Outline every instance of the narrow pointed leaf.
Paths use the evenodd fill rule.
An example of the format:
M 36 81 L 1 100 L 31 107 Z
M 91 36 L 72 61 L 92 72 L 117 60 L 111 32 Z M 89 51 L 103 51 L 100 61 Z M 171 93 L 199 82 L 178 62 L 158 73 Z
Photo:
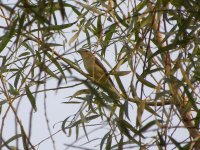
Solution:
M 33 109 L 36 111 L 37 111 L 36 105 L 36 101 L 35 98 L 32 94 L 28 86 L 27 85 L 25 86 L 26 94 L 31 104 Z

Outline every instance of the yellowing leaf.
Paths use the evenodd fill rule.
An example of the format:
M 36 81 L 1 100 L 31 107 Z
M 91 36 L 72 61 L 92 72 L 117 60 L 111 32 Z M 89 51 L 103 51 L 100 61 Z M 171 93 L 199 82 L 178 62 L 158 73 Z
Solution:
M 85 94 L 90 94 L 92 92 L 88 89 L 84 89 L 80 90 L 74 93 L 71 97 L 71 99 L 80 95 Z
M 92 11 L 92 12 L 97 14 L 100 15 L 103 13 L 97 9 L 97 7 L 92 6 L 82 3 L 78 1 L 75 1 L 76 3 L 80 5 L 84 8 L 90 11 Z
M 76 33 L 69 41 L 69 45 L 71 45 L 71 43 L 72 43 L 77 39 L 79 35 L 81 30 L 79 29 L 78 33 L 77 31 Z

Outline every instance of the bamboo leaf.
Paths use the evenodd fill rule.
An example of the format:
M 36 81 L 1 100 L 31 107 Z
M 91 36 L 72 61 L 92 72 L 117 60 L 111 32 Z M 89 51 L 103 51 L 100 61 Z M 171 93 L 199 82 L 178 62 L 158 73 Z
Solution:
M 20 127 L 22 139 L 24 150 L 28 150 L 29 148 L 27 147 L 29 147 L 27 142 L 27 138 L 26 134 L 22 125 L 20 125 Z
M 196 104 L 196 100 L 195 100 L 190 92 L 189 93 L 188 86 L 184 86 L 184 90 L 188 97 L 188 99 L 191 104 L 196 112 L 198 112 L 199 109 L 198 108 Z
M 177 149 L 178 148 L 180 150 L 184 149 L 183 148 L 182 146 L 181 148 L 181 143 L 177 142 L 172 136 L 169 136 L 169 138 L 172 142 L 172 144 L 173 142 Z
M 37 111 L 36 105 L 36 101 L 34 96 L 32 94 L 28 86 L 26 84 L 25 88 L 26 94 L 31 104 L 33 109 L 36 111 Z
M 69 40 L 69 44 L 70 46 L 72 42 L 73 43 L 78 37 L 81 31 L 81 29 L 79 29 L 79 31 L 75 33 L 73 37 Z
M 9 88 L 10 86 L 9 92 L 14 95 L 19 95 L 19 91 L 15 88 L 9 83 Z
M 37 60 L 36 61 L 36 65 L 43 71 L 44 71 L 52 77 L 57 78 L 55 79 L 59 79 L 56 74 L 53 73 L 49 68 L 50 67 L 47 67 L 44 63 L 40 62 Z
M 153 120 L 151 121 L 142 127 L 139 131 L 140 133 L 145 132 L 154 125 L 158 124 L 156 123 L 160 123 L 163 121 L 161 120 Z
M 6 33 L 2 38 L 1 36 L 0 49 L 0 54 L 2 52 L 7 45 L 8 43 L 11 39 L 15 33 L 15 29 L 17 21 L 18 20 L 15 20 L 10 28 L 10 30 L 6 32 Z
M 127 75 L 132 72 L 130 71 L 113 71 L 110 73 L 110 75 L 123 76 Z
M 77 21 L 74 22 L 66 24 L 56 25 L 52 25 L 48 26 L 48 28 L 47 29 L 51 31 L 59 31 L 70 27 L 77 23 Z M 47 28 L 37 28 L 39 29 L 35 29 L 31 30 L 31 32 L 42 31 Z
M 61 127 L 62 131 L 66 134 L 65 128 L 66 130 L 65 124 L 69 121 L 67 120 L 71 117 L 70 116 L 66 118 L 62 123 Z
M 15 77 L 14 86 L 16 90 L 17 88 L 17 86 L 20 78 L 21 72 L 21 70 L 19 70 L 16 74 L 16 79 Z
M 3 144 L 0 148 L 2 148 L 7 145 L 13 141 L 18 139 L 18 138 L 22 137 L 22 134 L 17 134 L 15 135 L 7 140 L 8 141 L 3 142 Z
M 141 127 L 142 125 L 142 117 L 145 107 L 145 103 L 143 100 L 139 105 L 137 109 L 137 125 Z
M 92 92 L 88 89 L 84 89 L 80 90 L 74 93 L 71 97 L 71 99 L 80 95 L 85 94 L 90 94 Z
M 111 149 L 112 139 L 112 135 L 109 135 L 107 139 L 106 150 L 110 150 Z
M 102 29 L 101 15 L 99 15 L 97 21 L 97 23 L 96 34 L 99 39 L 101 39 Z
M 110 130 L 109 132 L 105 134 L 101 141 L 100 146 L 100 150 L 103 150 L 103 146 L 105 141 L 108 137 L 110 134 Z
M 103 13 L 96 8 L 98 7 L 96 7 L 82 3 L 79 1 L 75 0 L 76 3 L 80 5 L 84 8 L 89 11 L 93 11 L 92 12 L 97 14 L 100 15 Z
M 62 68 L 58 62 L 57 59 L 56 59 L 51 55 L 47 52 L 45 53 L 47 57 L 51 60 L 58 69 L 64 78 L 66 82 L 67 80 L 65 76 L 64 72 Z M 57 77 L 55 74 L 54 75 Z
M 25 52 L 21 53 L 18 57 L 21 57 L 26 56 L 30 54 L 30 52 Z
M 65 120 L 62 125 L 62 129 L 65 133 L 65 129 L 68 129 L 73 127 L 77 125 L 80 125 L 82 123 L 82 119 L 77 120 L 77 121 L 73 122 L 69 125 L 66 127 L 65 126 L 65 125 L 67 121 L 67 119 L 69 119 L 69 117 L 65 119 Z M 84 121 L 87 122 L 95 119 L 99 117 L 99 115 L 91 115 L 93 116 L 86 117 L 85 116 Z
M 103 42 L 102 49 L 102 55 L 104 55 L 107 47 L 108 47 L 109 44 L 112 37 L 115 32 L 116 27 L 117 25 L 115 22 L 114 24 L 110 26 L 107 32 L 105 32 L 105 36 L 106 34 L 105 39 Z
M 145 79 L 141 76 L 136 73 L 136 76 L 139 81 L 143 84 L 151 88 L 156 88 L 156 86 L 150 82 Z
M 82 112 L 80 114 L 81 119 L 81 123 L 85 134 L 88 141 L 89 141 L 89 138 L 86 130 L 85 123 L 85 119 L 83 118 L 85 118 Z

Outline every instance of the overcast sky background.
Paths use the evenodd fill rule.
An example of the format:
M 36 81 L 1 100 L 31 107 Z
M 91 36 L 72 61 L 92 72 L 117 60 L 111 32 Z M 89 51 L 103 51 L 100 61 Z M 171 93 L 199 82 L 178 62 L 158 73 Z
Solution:
M 75 131 L 73 128 L 71 137 L 67 137 L 68 130 L 66 134 L 61 131 L 61 127 L 62 121 L 71 115 L 73 115 L 77 112 L 81 105 L 67 104 L 61 103 L 69 100 L 68 96 L 72 95 L 74 93 L 79 89 L 83 88 L 83 85 L 75 88 L 68 88 L 57 91 L 51 91 L 47 92 L 46 99 L 44 98 L 44 94 L 37 94 L 37 112 L 33 113 L 33 117 L 32 136 L 31 140 L 34 145 L 49 137 L 49 133 L 48 133 L 45 114 L 44 101 L 46 101 L 47 115 L 51 129 L 52 133 L 53 134 L 59 131 L 55 136 L 53 136 L 57 150 L 63 150 L 67 147 L 63 144 L 67 144 L 69 145 L 75 141 Z M 30 102 L 25 95 L 21 100 L 22 101 L 19 108 L 18 114 L 25 128 L 29 128 L 28 125 L 30 115 L 30 111 L 31 107 Z M 10 111 L 8 117 L 6 118 L 3 136 L 6 140 L 15 135 L 15 120 L 12 111 Z M 99 126 L 93 127 L 88 127 L 88 132 L 95 130 L 89 136 L 90 140 L 97 138 L 102 138 L 108 130 L 106 128 L 106 124 L 100 120 L 95 123 L 100 124 Z M 65 46 L 65 50 L 71 50 L 64 52 L 72 54 L 65 56 L 73 61 L 80 60 L 80 56 L 76 53 L 72 53 L 71 52 L 75 52 L 73 47 L 74 43 L 70 46 L 66 41 Z M 52 142 L 50 138 L 43 142 L 38 146 L 38 150 L 43 150 L 47 149 L 49 150 L 53 150 Z M 109 55 L 106 55 L 106 60 L 114 67 L 114 51 L 108 50 Z M 100 140 L 98 140 L 82 146 L 92 149 L 100 149 L 98 144 Z M 83 144 L 88 141 L 85 136 L 83 131 L 80 131 L 80 137 L 82 136 L 85 137 L 73 145 L 79 145 Z M 50 79 L 47 84 L 47 89 L 56 87 L 57 81 L 53 79 Z M 71 9 L 66 9 L 66 12 L 69 17 L 70 22 L 73 22 L 77 16 L 71 13 Z M 74 34 L 71 29 L 66 29 L 65 33 L 68 41 Z M 180 136 L 180 140 L 186 138 L 181 135 L 188 135 L 188 133 L 184 131 L 179 131 L 181 132 L 176 132 L 177 136 Z M 129 85 L 131 78 L 128 76 L 122 78 L 124 85 Z M 136 109 L 134 109 L 135 104 L 130 104 L 130 111 L 132 115 L 136 114 Z M 78 39 L 79 43 L 85 40 L 85 36 L 81 33 Z M 62 36 L 57 35 L 56 41 L 62 43 L 64 39 Z M 4 0 L 2 3 L 11 5 L 16 1 L 9 0 L 11 1 Z M 73 75 L 79 78 L 84 78 L 78 73 L 73 70 Z M 63 47 L 56 47 L 56 50 L 61 53 L 63 53 Z M 147 112 L 143 115 L 143 119 L 149 117 Z M 59 25 L 63 23 L 58 12 L 58 17 L 60 21 Z M 67 85 L 69 86 L 75 84 L 75 82 L 68 82 Z M 80 148 L 72 148 L 72 147 L 68 150 L 80 150 Z M 78 49 L 86 43 L 87 42 L 83 42 L 82 44 L 78 45 Z M 3 115 L 6 109 L 6 107 L 3 107 L 2 112 Z M 135 124 L 135 118 L 134 116 L 131 123 Z M 79 62 L 81 67 L 85 70 L 83 66 L 82 62 Z M 126 70 L 127 68 L 124 64 L 122 70 Z M 0 35 L 3 35 L 4 33 L 1 28 Z M 65 86 L 64 81 L 60 86 Z M 74 25 L 74 30 L 78 29 Z M 109 70 L 111 69 L 107 66 L 105 67 Z M 70 0 L 65 2 L 72 3 Z M 5 22 L 3 19 L 0 23 Z M 65 72 L 68 77 L 69 73 Z M 118 45 L 119 50 L 121 45 Z M 68 80 L 74 80 L 69 78 L 68 78 Z M 152 132 L 146 134 L 153 134 Z M 22 145 L 19 146 L 23 149 Z M 93 37 L 93 43 L 95 40 Z M 34 86 L 32 89 L 34 92 Z M 0 117 L 2 120 L 2 115 Z M 12 144 L 15 145 L 15 142 Z

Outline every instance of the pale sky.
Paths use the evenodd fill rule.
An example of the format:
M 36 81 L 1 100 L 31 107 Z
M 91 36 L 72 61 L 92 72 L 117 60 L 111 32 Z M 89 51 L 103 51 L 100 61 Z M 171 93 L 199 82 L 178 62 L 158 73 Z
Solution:
M 33 115 L 32 134 L 31 141 L 34 145 L 49 137 L 49 135 L 46 122 L 44 100 L 46 103 L 46 108 L 47 117 L 49 121 L 49 125 L 53 134 L 60 130 L 61 128 L 62 121 L 68 117 L 75 114 L 79 109 L 81 105 L 69 104 L 61 103 L 70 100 L 67 97 L 71 95 L 81 88 L 85 88 L 81 86 L 74 88 L 68 88 L 60 90 L 56 93 L 55 91 L 50 91 L 46 93 L 46 100 L 43 94 L 38 94 L 36 104 L 37 102 L 37 112 L 34 112 Z M 68 131 L 66 129 L 67 135 L 61 131 L 56 134 L 53 138 L 55 141 L 55 145 L 57 150 L 63 150 L 67 147 L 63 144 L 69 145 L 75 141 L 76 136 L 75 129 L 73 128 L 71 137 L 68 137 Z M 19 109 L 18 114 L 25 128 L 29 128 L 28 125 L 30 114 L 31 105 L 27 97 L 25 96 L 21 99 L 21 103 Z M 101 138 L 109 131 L 104 122 L 100 120 L 96 120 L 99 125 L 95 127 L 87 127 L 87 132 L 94 131 L 89 135 L 89 139 L 92 140 L 97 138 Z M 15 135 L 15 130 L 14 117 L 12 112 L 10 111 L 5 121 L 5 125 L 3 134 L 4 140 L 6 140 Z M 85 136 L 73 145 L 78 146 L 83 145 L 80 147 L 91 149 L 99 149 L 99 145 L 101 139 L 82 145 L 83 144 L 87 142 L 84 132 L 80 130 L 80 137 Z M 70 46 L 68 43 L 71 38 L 76 32 L 72 32 L 78 29 L 75 25 L 72 29 L 66 29 L 65 34 L 67 40 L 65 43 L 65 49 L 66 51 L 70 49 L 69 53 L 74 51 L 74 41 Z M 38 150 L 43 150 L 47 149 L 49 150 L 53 150 L 52 142 L 50 138 L 43 142 L 38 146 Z M 107 52 L 111 54 L 106 55 L 106 60 L 113 66 L 115 62 L 114 57 L 114 51 L 110 50 Z M 52 79 L 47 82 L 46 89 L 56 88 L 57 82 L 55 79 Z M 80 56 L 76 53 L 69 54 L 65 57 L 73 61 L 80 60 Z M 85 40 L 85 36 L 81 33 L 78 38 L 79 43 L 78 48 L 87 43 Z M 70 23 L 76 20 L 77 16 L 73 14 L 66 8 L 67 15 L 70 15 L 69 19 Z M 130 115 L 135 115 L 137 112 L 135 104 L 130 104 Z M 128 85 L 131 79 L 129 75 L 121 78 L 124 85 Z M 185 137 L 179 135 L 183 134 L 188 135 L 188 133 L 184 131 L 176 132 L 176 136 L 180 136 L 179 140 L 183 140 Z M 58 34 L 56 37 L 56 42 L 63 43 L 64 38 Z M 3 107 L 2 112 L 0 116 L 0 120 L 2 120 L 2 114 L 4 114 L 7 107 L 7 103 Z M 85 79 L 78 73 L 73 70 L 73 75 L 79 78 Z M 55 49 L 61 54 L 64 52 L 62 47 L 56 47 Z M 80 150 L 81 148 L 70 147 L 69 150 Z M 142 119 L 149 117 L 149 114 L 145 112 Z M 135 125 L 135 118 L 137 117 L 132 117 L 131 123 Z M 66 84 L 69 86 L 75 84 L 75 82 L 69 82 Z M 13 3 L 16 1 L 2 1 L 5 3 Z M 150 132 L 145 134 L 148 137 L 154 133 Z M 125 65 L 120 69 L 127 70 L 127 66 Z M 83 69 L 85 72 L 82 62 L 78 62 Z M 23 149 L 22 143 L 20 139 L 20 148 Z M 4 34 L 1 28 L 0 30 L 0 35 Z M 92 42 L 96 42 L 95 38 L 91 38 Z M 69 73 L 65 72 L 67 77 L 69 77 Z M 60 86 L 65 86 L 64 81 Z M 58 19 L 60 24 L 62 24 L 62 21 Z M 175 126 L 176 120 L 173 120 L 173 122 Z M 5 55 L 6 51 L 0 54 Z M 153 91 L 144 91 L 150 93 Z M 70 0 L 66 2 L 72 3 Z M 34 87 L 30 89 L 34 91 Z M 122 47 L 120 44 L 118 48 Z M 109 70 L 108 66 L 105 67 Z M 57 17 L 60 17 L 59 13 Z M 69 81 L 72 79 L 68 78 Z M 105 65 L 103 61 L 101 62 Z M 153 119 L 158 119 L 157 117 Z M 82 41 L 86 42 L 81 43 Z M 12 143 L 15 145 L 15 142 Z

